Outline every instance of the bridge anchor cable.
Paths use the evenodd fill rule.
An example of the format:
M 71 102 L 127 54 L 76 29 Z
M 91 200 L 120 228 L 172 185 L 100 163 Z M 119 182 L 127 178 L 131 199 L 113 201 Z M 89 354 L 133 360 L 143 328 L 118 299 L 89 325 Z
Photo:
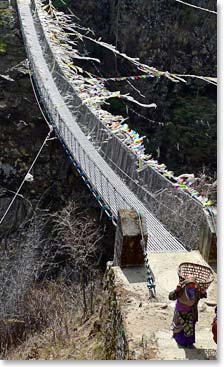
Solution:
M 156 288 L 155 282 L 155 278 L 152 270 L 149 263 L 147 251 L 147 244 L 144 237 L 143 230 L 142 219 L 140 213 L 141 212 L 137 209 L 136 211 L 138 215 L 139 222 L 141 234 L 141 245 L 143 250 L 144 258 L 145 265 L 147 274 L 147 287 L 149 291 L 149 298 L 156 298 L 156 293 L 155 286 Z

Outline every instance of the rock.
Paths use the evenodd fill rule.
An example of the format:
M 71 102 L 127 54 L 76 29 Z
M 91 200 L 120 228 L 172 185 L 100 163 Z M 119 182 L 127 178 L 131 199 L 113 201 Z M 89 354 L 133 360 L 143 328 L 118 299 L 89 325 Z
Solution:
M 166 303 L 156 303 L 155 307 L 158 308 L 162 309 L 166 309 L 168 306 L 168 304 Z
M 10 210 L 1 224 L 0 229 L 0 236 L 5 236 L 12 231 L 16 230 L 25 219 L 28 215 L 32 213 L 32 209 L 31 208 L 24 199 L 18 197 L 13 204 L 12 209 Z M 9 197 L 4 196 L 6 197 L 1 196 L 0 199 L 0 217 L 2 218 L 13 198 L 13 196 Z
M 200 306 L 199 304 L 199 312 L 205 312 L 206 310 L 206 305 L 205 304 L 201 304 Z
M 208 305 L 207 306 L 213 307 L 217 306 L 217 303 L 214 301 L 206 301 L 204 302 Z
M 0 110 L 4 110 L 7 109 L 7 103 L 3 101 L 0 101 Z

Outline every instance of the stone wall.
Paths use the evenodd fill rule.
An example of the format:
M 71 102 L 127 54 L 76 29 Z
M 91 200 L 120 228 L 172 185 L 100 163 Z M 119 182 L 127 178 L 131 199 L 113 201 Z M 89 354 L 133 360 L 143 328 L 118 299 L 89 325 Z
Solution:
M 121 313 L 119 297 L 117 293 L 117 288 L 115 284 L 115 276 L 111 262 L 109 262 L 105 273 L 104 280 L 104 289 L 103 304 L 100 311 L 100 317 L 103 321 L 102 322 L 101 333 L 101 337 L 103 341 L 104 349 L 103 353 L 106 360 L 121 360 L 126 359 L 127 351 L 127 343 L 126 343 L 124 327 Z

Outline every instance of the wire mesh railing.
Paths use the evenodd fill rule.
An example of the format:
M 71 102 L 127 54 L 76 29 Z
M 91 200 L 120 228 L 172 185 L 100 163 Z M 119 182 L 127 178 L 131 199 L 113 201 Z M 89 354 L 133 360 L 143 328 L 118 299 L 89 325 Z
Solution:
M 82 169 L 83 173 L 90 182 L 92 186 L 99 194 L 102 199 L 108 207 L 105 209 L 110 209 L 115 219 L 119 208 L 132 208 L 129 202 L 118 192 L 117 188 L 113 185 L 100 167 L 96 163 L 77 139 L 61 117 L 56 107 L 52 102 L 48 92 L 43 82 L 42 76 L 35 67 L 35 64 L 33 60 L 33 56 L 27 47 L 27 51 L 30 67 L 35 84 L 38 88 L 39 94 L 42 98 L 42 102 L 45 106 L 45 110 L 48 112 L 48 116 L 52 124 L 57 130 L 61 138 L 65 143 L 76 163 L 79 164 Z
M 183 191 L 176 190 L 172 183 L 151 167 L 147 167 L 143 170 L 138 171 L 136 157 L 128 151 L 127 147 L 113 134 L 103 124 L 82 102 L 70 82 L 65 76 L 54 55 L 53 50 L 45 34 L 34 0 L 31 0 L 34 13 L 35 26 L 44 55 L 47 64 L 52 73 L 55 82 L 66 103 L 80 127 L 87 134 L 99 153 L 130 189 L 153 214 L 189 249 L 197 249 L 201 234 L 201 228 L 208 228 L 207 213 L 199 202 L 195 200 Z M 107 144 L 104 139 L 109 137 Z

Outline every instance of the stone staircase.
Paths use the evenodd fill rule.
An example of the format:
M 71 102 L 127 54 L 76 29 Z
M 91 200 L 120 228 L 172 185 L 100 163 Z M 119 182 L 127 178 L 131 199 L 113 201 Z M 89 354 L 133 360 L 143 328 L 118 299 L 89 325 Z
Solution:
M 196 330 L 196 342 L 193 348 L 185 348 L 179 347 L 173 338 L 172 339 L 171 333 L 166 330 L 156 332 L 155 336 L 155 340 L 157 347 L 157 351 L 158 351 L 156 359 L 163 360 L 216 360 L 216 345 L 213 340 L 211 330 L 212 329 L 206 328 L 199 331 Z

